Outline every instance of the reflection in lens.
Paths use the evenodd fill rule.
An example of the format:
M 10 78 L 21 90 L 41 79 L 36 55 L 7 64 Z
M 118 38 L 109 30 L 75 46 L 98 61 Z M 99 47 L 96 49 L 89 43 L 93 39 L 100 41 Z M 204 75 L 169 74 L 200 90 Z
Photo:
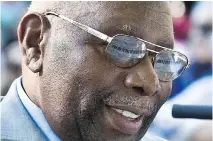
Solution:
M 130 36 L 122 35 L 118 35 L 117 37 L 116 35 L 108 45 L 106 49 L 106 53 L 108 60 L 117 66 L 122 67 L 130 67 L 136 64 L 145 56 L 146 50 L 145 44 L 140 40 L 137 39 L 137 38 Z
M 154 64 L 154 68 L 156 72 L 157 73 L 160 80 L 165 81 L 171 81 L 175 79 L 182 73 L 185 68 L 187 64 L 187 60 L 186 56 L 183 55 L 177 52 L 169 50 L 163 50 L 156 56 Z

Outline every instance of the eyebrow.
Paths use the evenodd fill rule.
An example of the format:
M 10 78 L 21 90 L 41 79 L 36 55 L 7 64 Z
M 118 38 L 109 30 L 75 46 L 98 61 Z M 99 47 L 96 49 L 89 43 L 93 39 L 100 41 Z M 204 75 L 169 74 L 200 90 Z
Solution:
M 110 37 L 105 34 L 90 27 L 85 25 L 73 20 L 66 17 L 62 15 L 58 14 L 54 12 L 46 12 L 45 15 L 53 15 L 57 17 L 61 18 L 69 22 L 85 31 L 103 40 L 108 42 L 109 44 L 113 38 L 114 37 Z M 134 37 L 148 44 L 158 47 L 163 49 L 172 50 L 172 49 L 159 45 L 153 43 L 142 39 L 140 38 Z M 159 53 L 160 52 L 150 49 L 147 48 L 148 51 L 151 51 L 155 53 Z
M 119 26 L 121 25 L 118 25 L 115 27 L 119 29 L 117 30 L 120 30 L 125 33 L 130 34 L 128 33 L 133 33 L 134 31 L 130 25 L 124 24 L 126 25 Z

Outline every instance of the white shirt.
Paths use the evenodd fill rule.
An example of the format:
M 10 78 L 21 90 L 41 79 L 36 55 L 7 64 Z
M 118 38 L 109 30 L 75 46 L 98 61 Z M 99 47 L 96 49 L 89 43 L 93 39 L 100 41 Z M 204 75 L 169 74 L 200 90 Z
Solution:
M 48 140 L 53 141 L 61 141 L 59 137 L 55 134 L 49 125 L 41 109 L 31 101 L 25 92 L 23 88 L 21 83 L 22 79 L 22 77 L 20 77 L 17 84 L 17 88 L 18 94 L 24 107 L 25 107 L 27 111 L 35 123 L 40 129 L 46 137 Z

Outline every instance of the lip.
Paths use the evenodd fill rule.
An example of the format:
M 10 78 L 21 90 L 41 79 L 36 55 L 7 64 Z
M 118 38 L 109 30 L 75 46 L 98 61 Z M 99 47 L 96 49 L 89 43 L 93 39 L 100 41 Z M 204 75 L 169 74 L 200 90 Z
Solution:
M 144 116 L 142 115 L 139 117 L 135 119 L 131 119 L 124 116 L 119 113 L 118 113 L 111 108 L 115 108 L 114 106 L 112 107 L 107 105 L 105 106 L 106 108 L 106 113 L 107 111 L 106 116 L 107 120 L 111 126 L 113 128 L 118 131 L 119 131 L 124 134 L 129 134 L 131 135 L 137 133 L 141 126 L 142 126 L 143 122 Z
M 137 115 L 150 116 L 152 114 L 152 110 L 150 110 L 146 108 L 147 109 L 143 108 L 144 109 L 140 108 L 139 108 L 135 106 L 118 105 L 107 105 L 110 107 L 123 110 L 129 111 Z
M 104 104 L 109 106 L 113 108 L 129 111 L 137 115 L 149 116 L 154 112 L 156 111 L 156 103 L 153 99 L 145 97 L 139 97 L 127 96 L 111 95 L 111 96 L 105 99 L 104 100 Z

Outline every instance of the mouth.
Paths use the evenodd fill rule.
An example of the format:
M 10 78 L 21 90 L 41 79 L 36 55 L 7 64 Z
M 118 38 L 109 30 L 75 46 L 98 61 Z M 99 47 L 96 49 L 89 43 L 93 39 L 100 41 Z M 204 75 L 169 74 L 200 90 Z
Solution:
M 128 134 L 131 135 L 137 133 L 142 125 L 143 125 L 143 120 L 145 116 L 151 115 L 151 112 L 150 112 L 146 110 L 140 110 L 143 112 L 138 112 L 138 111 L 130 107 L 120 106 L 112 106 L 106 105 L 107 119 L 108 122 L 112 128 L 124 134 Z

